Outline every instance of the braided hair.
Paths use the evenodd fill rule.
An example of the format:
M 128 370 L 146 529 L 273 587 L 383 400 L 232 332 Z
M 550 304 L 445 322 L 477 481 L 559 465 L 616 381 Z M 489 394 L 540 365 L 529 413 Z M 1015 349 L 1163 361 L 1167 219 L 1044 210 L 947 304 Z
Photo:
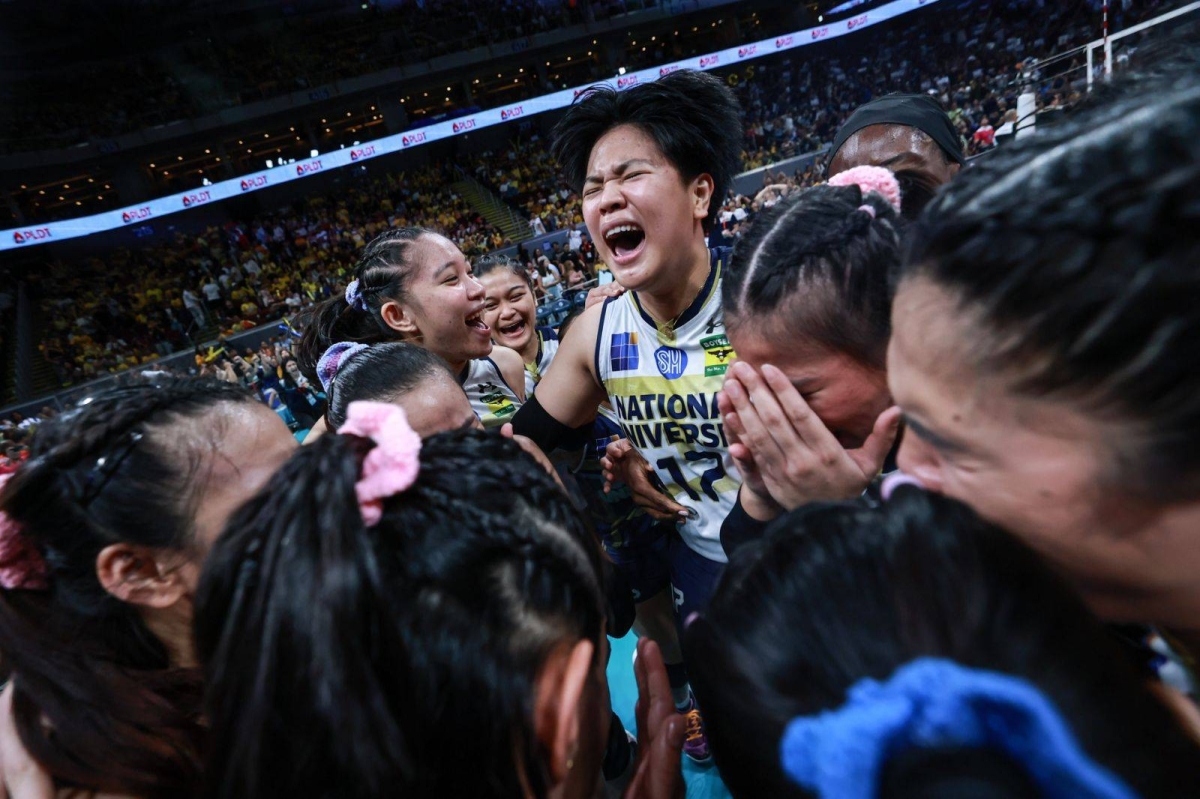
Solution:
M 864 678 L 883 680 L 916 658 L 933 657 L 1026 679 L 1054 704 L 1086 753 L 1128 782 L 1141 797 L 1185 795 L 1200 777 L 1196 746 L 1126 658 L 1123 645 L 1103 627 L 1070 586 L 1017 538 L 986 522 L 958 502 L 908 486 L 899 488 L 886 506 L 869 508 L 859 503 L 813 503 L 777 519 L 762 538 L 735 551 L 707 609 L 683 634 L 683 648 L 716 763 L 734 796 L 811 797 L 783 773 L 779 751 L 785 728 L 796 715 L 813 716 L 842 706 L 851 687 Z M 1002 790 L 1025 770 L 999 750 L 945 746 L 888 754 L 877 796 L 1029 796 L 1041 793 L 1030 787 Z M 973 789 L 949 790 L 956 777 L 972 782 Z
M 196 637 L 207 680 L 213 747 L 207 769 L 211 796 L 226 797 L 301 794 L 312 797 L 441 796 L 504 797 L 546 794 L 548 783 L 532 719 L 537 674 L 550 651 L 565 641 L 590 640 L 599 649 L 605 607 L 597 547 L 556 483 L 512 441 L 477 431 L 454 431 L 424 439 L 416 483 L 384 503 L 381 522 L 365 530 L 354 486 L 372 442 L 355 436 L 326 436 L 297 454 L 230 522 L 206 564 L 197 600 Z M 462 766 L 464 751 L 474 752 L 469 769 Z
M 451 381 L 457 381 L 445 361 L 424 348 L 405 342 L 389 342 L 369 347 L 343 361 L 329 389 L 326 417 L 331 430 L 336 430 L 344 424 L 350 403 L 362 400 L 392 402 L 432 378 L 441 375 Z
M 344 341 L 370 344 L 400 338 L 400 334 L 388 326 L 379 311 L 387 301 L 404 301 L 414 268 L 409 251 L 413 242 L 426 235 L 436 235 L 433 231 L 419 227 L 405 227 L 387 230 L 376 237 L 365 247 L 354 271 L 354 280 L 358 280 L 358 303 L 352 304 L 340 295 L 326 299 L 298 317 L 297 324 L 303 325 L 304 329 L 294 354 L 302 372 L 310 381 L 318 382 L 317 365 L 324 352 L 335 343 Z
M 1128 433 L 1109 438 L 1120 451 L 1113 479 L 1156 501 L 1194 500 L 1200 491 L 1200 319 L 1200 234 L 1200 88 L 1189 71 L 1143 80 L 1113 100 L 1001 151 L 964 173 L 931 204 L 916 229 L 900 282 L 929 281 L 956 302 L 972 345 L 962 349 L 981 373 L 1003 375 L 1017 393 L 1069 401 L 1090 415 L 1119 423 Z
M 734 329 L 752 320 L 755 327 L 763 325 L 790 340 L 807 340 L 831 351 L 844 353 L 861 363 L 883 369 L 889 337 L 893 277 L 899 266 L 902 219 L 892 205 L 875 191 L 864 194 L 860 186 L 825 186 L 811 188 L 783 201 L 761 214 L 735 248 L 721 288 L 726 324 Z
M 181 441 L 181 421 L 205 417 L 223 406 L 253 402 L 244 390 L 216 380 L 162 377 L 101 393 L 39 428 L 32 445 L 31 456 L 3 489 L 0 505 L 47 564 L 46 590 L 0 590 L 0 652 L 15 681 L 13 704 L 17 728 L 30 753 L 59 781 L 102 791 L 147 796 L 181 796 L 199 785 L 201 685 L 197 671 L 171 668 L 165 644 L 147 627 L 137 609 L 106 592 L 96 573 L 97 556 L 106 546 L 124 542 L 165 551 L 185 551 L 192 543 L 192 505 L 205 445 Z

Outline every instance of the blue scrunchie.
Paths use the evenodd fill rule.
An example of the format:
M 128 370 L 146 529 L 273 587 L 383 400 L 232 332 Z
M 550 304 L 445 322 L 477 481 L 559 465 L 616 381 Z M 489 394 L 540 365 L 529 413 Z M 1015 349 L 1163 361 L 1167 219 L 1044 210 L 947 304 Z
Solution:
M 356 279 L 348 284 L 345 291 L 345 299 L 348 305 L 359 310 L 367 310 L 368 308 L 365 298 L 362 295 L 360 288 L 360 281 Z
M 318 378 L 324 391 L 328 393 L 338 371 L 345 362 L 354 355 L 369 348 L 367 344 L 351 342 L 338 342 L 328 348 L 319 360 L 316 369 Z
M 947 659 L 921 658 L 901 667 L 885 682 L 864 678 L 851 687 L 845 703 L 839 708 L 791 720 L 780 743 L 783 769 L 794 782 L 820 796 L 839 799 L 875 799 L 882 768 L 891 755 L 910 748 L 963 747 L 995 748 L 1006 753 L 1028 773 L 1048 799 L 1136 799 L 1136 794 L 1120 778 L 1088 757 L 1051 702 L 1028 681 L 1003 674 L 967 668 Z

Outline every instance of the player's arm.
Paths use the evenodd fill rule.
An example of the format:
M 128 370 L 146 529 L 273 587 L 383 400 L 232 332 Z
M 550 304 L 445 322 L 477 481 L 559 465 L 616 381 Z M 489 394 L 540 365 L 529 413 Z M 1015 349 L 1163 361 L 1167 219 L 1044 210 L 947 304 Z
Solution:
M 498 368 L 504 380 L 521 402 L 526 402 L 525 391 L 524 365 L 520 355 L 515 351 L 503 346 L 495 345 L 490 356 Z
M 562 341 L 551 365 L 539 383 L 536 394 L 525 403 L 513 419 L 515 433 L 529 437 L 547 452 L 562 446 L 572 446 L 586 438 L 587 433 L 578 431 L 580 427 L 589 426 L 596 416 L 598 405 L 607 398 L 595 372 L 594 357 L 603 309 L 601 304 L 588 309 L 575 321 Z

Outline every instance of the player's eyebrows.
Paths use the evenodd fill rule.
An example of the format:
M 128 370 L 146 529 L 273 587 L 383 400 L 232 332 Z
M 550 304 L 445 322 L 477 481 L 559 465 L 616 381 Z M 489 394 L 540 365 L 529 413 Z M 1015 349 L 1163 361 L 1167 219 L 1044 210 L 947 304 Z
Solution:
M 653 166 L 653 162 L 647 159 L 634 158 L 621 163 L 615 166 L 612 170 L 613 174 L 620 175 L 629 170 L 632 166 L 640 164 L 642 165 Z M 602 176 L 597 174 L 593 174 L 585 177 L 585 184 L 603 182 Z

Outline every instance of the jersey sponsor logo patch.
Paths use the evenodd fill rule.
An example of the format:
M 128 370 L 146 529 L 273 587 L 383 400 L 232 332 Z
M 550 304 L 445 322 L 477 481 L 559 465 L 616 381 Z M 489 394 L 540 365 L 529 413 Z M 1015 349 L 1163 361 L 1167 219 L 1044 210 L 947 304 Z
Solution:
M 725 374 L 731 361 L 736 355 L 726 335 L 715 335 L 701 339 L 701 345 L 705 352 L 705 377 L 717 376 Z
M 610 342 L 610 358 L 612 369 L 615 372 L 638 370 L 640 363 L 638 344 L 638 332 L 632 332 L 616 333 L 612 334 Z
M 481 393 L 480 399 L 488 408 L 493 417 L 502 418 L 512 415 L 516 412 L 516 408 L 511 401 L 502 391 L 500 387 L 492 383 L 482 383 L 479 388 Z
M 663 346 L 654 352 L 655 364 L 662 376 L 669 380 L 674 380 L 682 376 L 687 366 L 687 354 L 683 350 L 669 346 Z

